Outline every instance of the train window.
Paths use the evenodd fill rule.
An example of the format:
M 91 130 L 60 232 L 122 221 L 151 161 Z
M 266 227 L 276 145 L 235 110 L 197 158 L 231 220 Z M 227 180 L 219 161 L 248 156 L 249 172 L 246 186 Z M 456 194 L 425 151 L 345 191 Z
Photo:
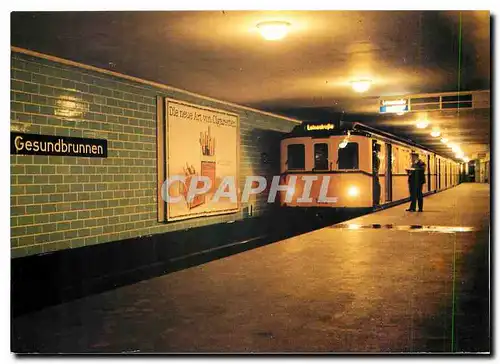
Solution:
M 359 169 L 358 143 L 349 142 L 345 148 L 338 149 L 338 169 Z
M 314 144 L 314 168 L 318 170 L 328 170 L 328 144 L 324 143 L 317 143 L 319 144 Z
M 293 144 L 289 145 L 288 144 L 287 153 L 288 158 L 287 163 L 287 169 L 305 169 L 305 146 L 302 144 Z

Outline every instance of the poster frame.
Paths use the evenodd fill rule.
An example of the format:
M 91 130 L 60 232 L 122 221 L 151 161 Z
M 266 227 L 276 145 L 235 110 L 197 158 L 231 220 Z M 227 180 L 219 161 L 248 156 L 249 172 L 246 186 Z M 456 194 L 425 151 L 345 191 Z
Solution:
M 235 177 L 237 197 L 237 203 L 235 208 L 224 210 L 220 210 L 212 212 L 202 212 L 174 217 L 170 216 L 170 204 L 166 203 L 162 200 L 165 204 L 164 213 L 165 218 L 164 221 L 169 222 L 192 219 L 202 217 L 234 214 L 241 211 L 240 183 L 239 179 L 240 173 L 240 115 L 236 113 L 227 111 L 223 109 L 219 109 L 196 104 L 168 97 L 163 97 L 163 113 L 162 121 L 163 125 L 157 127 L 164 130 L 163 136 L 164 154 L 164 162 L 160 161 L 158 162 L 164 166 L 165 174 L 165 180 L 170 176 L 169 165 L 170 167 L 169 159 L 171 155 L 168 141 L 170 134 L 170 129 L 168 113 L 168 109 L 169 103 L 173 103 L 208 111 L 228 115 L 236 118 L 236 170 Z M 161 185 L 159 185 L 157 189 L 161 190 Z

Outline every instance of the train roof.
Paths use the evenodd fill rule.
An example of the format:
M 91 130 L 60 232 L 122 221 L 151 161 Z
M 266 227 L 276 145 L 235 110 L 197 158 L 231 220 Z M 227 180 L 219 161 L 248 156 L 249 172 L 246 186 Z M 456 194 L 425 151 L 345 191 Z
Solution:
M 284 136 L 284 139 L 298 137 L 328 138 L 329 136 L 346 135 L 349 131 L 351 135 L 361 135 L 369 137 L 374 136 L 383 137 L 409 146 L 410 147 L 418 148 L 432 153 L 439 154 L 434 151 L 410 140 L 382 130 L 377 129 L 359 122 L 342 122 L 338 123 L 332 122 L 324 122 L 320 123 L 314 122 L 303 122 L 303 123 L 294 127 L 292 131 Z M 448 157 L 444 158 L 453 159 Z

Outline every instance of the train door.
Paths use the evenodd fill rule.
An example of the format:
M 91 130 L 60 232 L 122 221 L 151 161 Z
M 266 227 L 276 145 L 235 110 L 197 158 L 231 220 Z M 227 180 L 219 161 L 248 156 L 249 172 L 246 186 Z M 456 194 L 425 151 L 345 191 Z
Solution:
M 430 154 L 428 154 L 427 157 L 427 180 L 428 192 L 432 191 L 431 190 L 431 173 L 430 158 Z
M 444 187 L 447 188 L 448 186 L 448 163 L 449 162 L 445 161 L 444 167 L 445 179 L 444 177 L 445 185 Z
M 380 200 L 381 188 L 379 178 L 380 161 L 379 156 L 381 146 L 376 140 L 372 140 L 372 187 L 373 205 L 374 207 L 380 205 Z
M 392 200 L 392 145 L 386 142 L 385 147 L 386 153 L 385 174 L 385 201 L 387 202 L 391 202 Z
M 434 159 L 433 157 L 434 164 L 433 162 L 434 171 L 433 169 L 434 177 L 434 182 L 435 180 L 434 187 L 434 192 L 438 191 L 437 190 L 438 182 L 438 162 L 437 157 L 434 153 Z
M 437 176 L 438 182 L 438 190 L 441 190 L 441 160 L 442 159 L 438 158 L 438 172 L 437 174 L 438 178 Z
M 475 182 L 475 178 L 476 174 L 475 172 L 476 168 L 476 161 L 472 161 L 468 164 L 467 177 L 467 182 Z
M 449 172 L 448 177 L 448 187 L 454 186 L 453 185 L 453 172 L 451 162 L 448 162 L 448 168 Z
M 448 162 L 448 187 L 451 187 L 452 185 L 452 179 L 451 177 L 453 176 L 453 172 L 451 170 L 451 162 Z

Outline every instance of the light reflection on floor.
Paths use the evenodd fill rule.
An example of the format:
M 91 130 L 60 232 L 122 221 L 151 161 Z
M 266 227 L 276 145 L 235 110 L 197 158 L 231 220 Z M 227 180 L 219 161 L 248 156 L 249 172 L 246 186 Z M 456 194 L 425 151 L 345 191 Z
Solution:
M 365 225 L 353 224 L 337 224 L 331 226 L 331 228 L 352 230 L 369 229 L 389 229 L 402 231 L 423 232 L 453 233 L 468 232 L 476 231 L 473 227 L 461 226 L 443 226 L 421 225 L 405 225 L 383 224 L 369 224 Z

